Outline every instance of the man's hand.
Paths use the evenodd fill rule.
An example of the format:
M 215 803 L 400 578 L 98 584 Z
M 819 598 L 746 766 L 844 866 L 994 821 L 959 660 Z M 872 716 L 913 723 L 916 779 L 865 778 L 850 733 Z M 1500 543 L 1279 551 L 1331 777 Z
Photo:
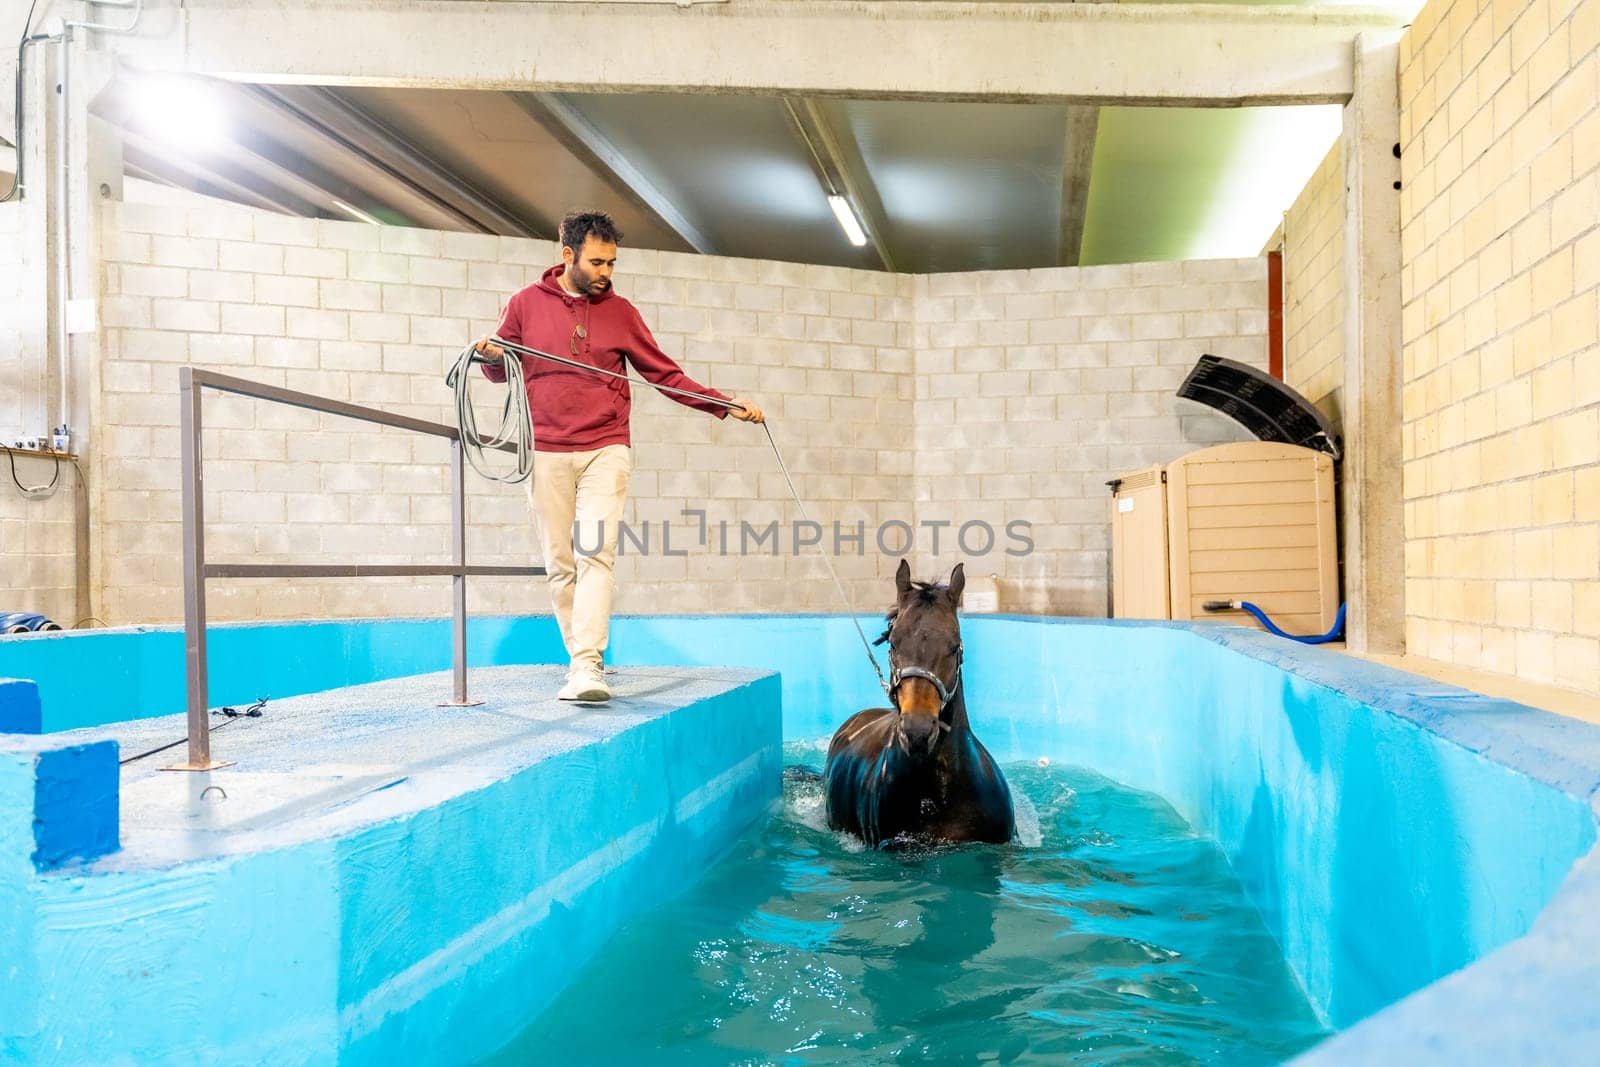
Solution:
M 729 415 L 742 421 L 757 423 L 765 423 L 764 414 L 759 406 L 751 401 L 738 397 L 733 397 L 731 402 L 740 406 L 736 409 L 730 409 Z
M 500 362 L 504 359 L 505 350 L 499 345 L 493 342 L 490 336 L 485 336 L 476 342 L 475 348 L 478 353 L 486 358 L 488 362 L 495 363 Z

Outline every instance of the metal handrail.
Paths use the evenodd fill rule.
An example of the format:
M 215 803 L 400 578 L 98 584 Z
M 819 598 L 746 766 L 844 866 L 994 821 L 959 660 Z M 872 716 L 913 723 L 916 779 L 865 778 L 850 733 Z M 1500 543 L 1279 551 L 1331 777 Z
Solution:
M 180 369 L 184 597 L 187 676 L 188 759 L 171 770 L 210 770 L 230 764 L 211 760 L 209 733 L 205 579 L 215 578 L 419 576 L 452 576 L 453 598 L 453 706 L 468 706 L 466 679 L 466 578 L 470 575 L 545 575 L 543 566 L 469 565 L 465 562 L 465 508 L 464 455 L 459 428 L 186 366 Z M 451 564 L 292 564 L 206 563 L 204 558 L 201 394 L 207 388 L 449 439 L 451 445 L 453 556 Z

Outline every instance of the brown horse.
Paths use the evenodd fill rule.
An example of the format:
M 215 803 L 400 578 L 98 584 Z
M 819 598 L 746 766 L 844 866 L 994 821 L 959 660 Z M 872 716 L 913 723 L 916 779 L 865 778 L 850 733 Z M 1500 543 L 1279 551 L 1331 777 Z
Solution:
M 945 841 L 1009 842 L 1016 834 L 1009 788 L 995 762 L 970 728 L 961 680 L 962 646 L 957 613 L 964 584 L 964 566 L 957 564 L 946 587 L 911 580 L 909 564 L 902 559 L 896 575 L 897 601 L 887 616 L 888 627 L 877 643 L 889 643 L 891 674 L 889 697 L 895 707 L 864 710 L 850 717 L 832 736 L 824 774 L 827 817 L 831 829 L 850 832 L 875 847 L 905 836 Z

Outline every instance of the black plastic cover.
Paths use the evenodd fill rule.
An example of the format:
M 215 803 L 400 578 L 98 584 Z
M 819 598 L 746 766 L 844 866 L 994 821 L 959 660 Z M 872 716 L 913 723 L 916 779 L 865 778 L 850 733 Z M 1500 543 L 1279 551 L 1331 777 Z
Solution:
M 1178 389 L 1179 396 L 1202 403 L 1234 419 L 1261 440 L 1298 445 L 1327 453 L 1338 459 L 1341 455 L 1341 443 L 1331 423 L 1297 391 L 1255 367 L 1230 359 L 1205 353 Z

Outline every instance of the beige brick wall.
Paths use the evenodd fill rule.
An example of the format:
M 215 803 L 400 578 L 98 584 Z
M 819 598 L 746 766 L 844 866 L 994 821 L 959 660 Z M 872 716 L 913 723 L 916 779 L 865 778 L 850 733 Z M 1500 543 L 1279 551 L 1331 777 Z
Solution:
M 1103 613 L 1107 477 L 1239 434 L 1231 426 L 1170 394 L 1203 350 L 1265 363 L 1265 272 L 1263 260 L 919 277 L 624 249 L 618 289 L 639 305 L 664 348 L 702 382 L 762 401 L 812 520 L 865 538 L 844 542 L 836 563 L 858 607 L 881 608 L 892 561 L 878 555 L 878 530 L 898 541 L 896 521 L 912 528 L 919 576 L 954 564 L 952 526 L 936 560 L 924 521 L 989 521 L 999 534 L 992 548 L 968 557 L 973 573 L 1001 573 L 1014 609 Z M 108 206 L 99 525 L 98 573 L 107 615 L 119 621 L 177 619 L 180 609 L 176 370 L 185 362 L 445 422 L 452 418 L 442 377 L 464 341 L 494 326 L 503 300 L 557 257 L 550 243 L 282 218 L 231 207 L 199 204 Z M 443 445 L 215 394 L 207 402 L 207 549 L 215 558 L 406 561 L 448 555 L 448 489 Z M 639 389 L 628 523 L 638 532 L 649 522 L 652 550 L 620 558 L 618 611 L 836 610 L 836 596 L 814 549 L 792 549 L 796 509 L 760 428 L 712 419 Z M 443 612 L 448 604 L 444 580 L 410 582 L 213 582 L 210 605 L 219 619 Z M 470 478 L 469 556 L 477 561 L 537 558 L 522 492 Z M 474 611 L 547 611 L 542 582 L 480 578 L 471 586 Z M 779 550 L 740 552 L 741 523 L 760 530 L 776 519 L 785 541 Z M 1025 559 L 1007 557 L 1004 522 L 1031 521 L 1035 551 Z M 704 509 L 709 536 L 704 546 L 687 509 Z M 675 553 L 662 551 L 661 524 L 670 522 Z
M 21 231 L 24 213 L 20 204 L 0 204 L 0 440 L 9 443 L 24 432 L 24 390 L 25 362 L 23 328 L 23 244 Z M 43 432 L 46 427 L 31 427 L 29 433 Z M 0 183 L 10 184 L 1 177 Z
M 63 465 L 56 493 L 37 500 L 21 494 L 12 483 L 10 460 L 0 452 L 0 612 L 19 610 L 41 612 L 67 627 L 75 623 L 75 503 L 79 488 L 76 469 Z M 29 289 L 25 271 L 38 269 L 24 260 L 27 239 L 23 204 L 0 204 L 0 443 L 12 444 L 18 437 L 45 434 L 43 407 L 47 383 L 39 338 L 24 325 L 38 319 L 28 313 Z M 16 460 L 17 479 L 27 486 L 48 484 L 55 472 L 55 462 L 22 456 Z
M 0 612 L 25 611 L 42 613 L 66 628 L 76 623 L 76 578 L 75 505 L 80 488 L 77 470 L 70 464 L 61 464 L 56 492 L 39 500 L 21 494 L 12 483 L 10 460 L 0 452 Z M 56 473 L 55 461 L 29 456 L 16 457 L 16 478 L 29 487 L 50 484 Z
M 1407 648 L 1415 654 L 1591 692 L 1600 691 L 1600 352 L 1596 348 L 1600 263 L 1600 0 L 1489 3 L 1478 0 L 1435 1 L 1420 13 L 1401 45 L 1404 410 Z
M 1344 255 L 1345 195 L 1341 143 L 1335 143 L 1285 217 L 1282 230 L 1284 309 L 1284 377 L 1287 384 L 1301 393 L 1338 427 L 1342 427 L 1344 360 Z
M 24 200 L 0 203 L 0 441 L 48 434 L 59 405 L 59 386 L 50 361 L 49 331 L 53 325 L 47 302 L 53 282 L 43 264 L 48 240 L 44 207 L 39 196 L 31 195 Z M 9 180 L 0 177 L 0 186 L 9 185 Z
M 1205 446 L 1249 437 L 1239 426 L 1202 406 L 1177 398 L 1174 392 L 1199 356 L 1206 352 L 1267 366 L 1266 264 L 1263 258 L 925 276 L 916 279 L 916 498 L 919 523 L 947 522 L 937 566 L 953 567 L 961 524 L 981 520 L 1002 533 L 995 552 L 967 560 L 969 574 L 998 574 L 1005 610 L 1100 616 L 1107 612 L 1108 480 Z M 1018 519 L 1032 522 L 1033 553 L 1008 557 L 1004 525 Z M 931 559 L 931 529 L 919 541 L 921 559 Z
M 181 613 L 177 369 L 185 363 L 442 422 L 454 418 L 443 376 L 465 341 L 494 327 L 505 298 L 558 257 L 551 243 L 285 218 L 231 207 L 123 204 L 109 207 L 104 316 L 104 477 L 98 505 L 105 612 L 117 620 L 174 619 Z M 618 288 L 638 305 L 663 346 L 694 377 L 726 392 L 756 395 L 766 405 L 800 491 L 817 518 L 876 526 L 885 510 L 906 511 L 910 497 L 911 398 L 906 279 L 877 274 L 626 249 Z M 404 562 L 448 558 L 448 449 L 442 442 L 212 393 L 207 404 L 207 550 L 214 559 Z M 720 522 L 730 522 L 736 551 L 741 519 L 756 526 L 796 516 L 761 428 L 690 411 L 648 390 L 637 390 L 630 525 L 651 524 L 651 548 L 619 559 L 619 611 L 830 610 L 836 597 L 821 568 L 811 554 L 718 559 Z M 449 605 L 446 579 L 409 582 L 213 582 L 210 607 L 218 619 L 442 612 Z M 498 486 L 469 475 L 469 559 L 533 562 L 537 555 L 522 488 Z M 475 611 L 547 611 L 543 581 L 473 579 L 469 603 Z M 845 557 L 839 571 L 862 585 L 860 600 L 882 595 L 876 559 Z M 710 534 L 705 548 L 685 508 L 704 508 Z M 671 522 L 674 554 L 662 550 L 663 522 Z
M 912 519 L 913 386 L 910 377 L 910 278 L 867 271 L 627 250 L 618 289 L 636 302 L 663 348 L 699 380 L 731 394 L 749 396 L 762 404 L 809 518 L 825 527 L 824 544 L 833 549 L 835 522 L 845 536 L 865 530 L 862 548 L 845 542 L 833 563 L 858 609 L 883 607 L 891 572 L 874 552 L 874 532 L 886 521 Z M 651 556 L 620 558 L 618 610 L 640 612 L 695 611 L 837 611 L 839 601 L 817 549 L 793 544 L 801 517 L 762 428 L 730 420 L 718 422 L 652 393 L 637 400 L 633 425 L 636 466 L 629 494 L 633 522 L 672 522 L 675 551 L 689 538 L 688 557 L 664 557 L 657 540 Z M 776 521 L 785 541 L 778 551 L 739 548 L 741 523 L 759 531 Z M 698 544 L 699 524 L 684 511 L 704 510 L 707 544 Z

